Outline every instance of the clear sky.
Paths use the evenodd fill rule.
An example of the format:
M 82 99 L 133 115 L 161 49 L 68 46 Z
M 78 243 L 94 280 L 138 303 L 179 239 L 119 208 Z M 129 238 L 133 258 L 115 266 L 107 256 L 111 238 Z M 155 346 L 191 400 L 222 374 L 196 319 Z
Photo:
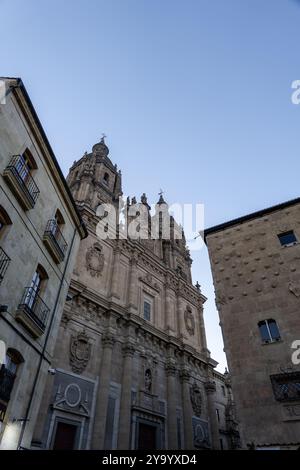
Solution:
M 205 227 L 299 196 L 299 147 L 300 107 L 291 103 L 291 82 L 300 78 L 300 2 L 293 0 L 66 0 L 0 0 L 1 75 L 22 78 L 54 150 L 65 174 L 74 160 L 80 158 L 105 132 L 110 150 L 110 158 L 122 169 L 124 193 L 138 196 L 146 192 L 151 203 L 157 201 L 159 188 L 163 188 L 168 202 L 205 203 Z M 214 293 L 207 253 L 205 248 L 193 254 L 193 279 L 199 281 L 207 298 L 205 313 L 208 344 L 214 358 L 220 362 L 220 370 L 224 370 L 225 363 L 221 334 L 214 302 Z

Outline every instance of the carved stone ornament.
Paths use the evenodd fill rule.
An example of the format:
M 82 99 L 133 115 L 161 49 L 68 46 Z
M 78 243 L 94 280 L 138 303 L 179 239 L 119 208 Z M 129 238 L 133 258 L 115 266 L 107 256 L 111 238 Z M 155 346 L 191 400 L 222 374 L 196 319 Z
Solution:
M 202 404 L 202 395 L 200 389 L 195 382 L 192 387 L 190 389 L 190 397 L 193 411 L 194 411 L 195 416 L 199 417 L 201 416 Z
M 148 273 L 144 276 L 140 276 L 139 279 L 142 282 L 158 292 L 160 292 L 160 288 L 158 284 L 154 281 L 152 275 L 149 273 Z
M 145 388 L 145 389 L 147 392 L 151 392 L 152 384 L 152 373 L 150 369 L 148 368 L 145 372 L 144 382 Z
M 194 317 L 191 309 L 188 305 L 184 313 L 184 319 L 187 332 L 192 336 L 195 332 L 195 322 Z
M 104 256 L 102 252 L 102 246 L 97 242 L 87 250 L 86 257 L 86 267 L 87 269 L 93 277 L 99 277 L 102 273 L 104 266 Z
M 295 295 L 295 296 L 299 298 L 300 296 L 300 287 L 295 284 L 295 282 L 291 281 L 288 286 L 290 292 Z
M 70 364 L 73 372 L 81 374 L 86 367 L 90 358 L 91 352 L 91 344 L 89 343 L 89 339 L 85 332 L 80 332 L 76 336 L 72 335 L 70 345 Z

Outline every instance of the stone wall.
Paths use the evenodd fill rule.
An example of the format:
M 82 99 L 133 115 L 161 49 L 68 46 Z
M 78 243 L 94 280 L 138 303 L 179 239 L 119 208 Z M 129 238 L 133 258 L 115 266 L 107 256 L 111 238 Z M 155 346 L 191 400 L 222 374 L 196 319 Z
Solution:
M 0 235 L 0 247 L 6 253 L 10 260 L 0 286 L 0 304 L 6 306 L 0 314 L 0 337 L 5 343 L 7 348 L 18 352 L 22 359 L 17 370 L 17 375 L 1 429 L 0 437 L 3 448 L 16 448 L 20 431 L 32 392 L 36 373 L 43 349 L 45 349 L 39 378 L 34 394 L 22 446 L 29 447 L 44 386 L 51 360 L 64 304 L 67 294 L 76 253 L 79 245 L 80 236 L 65 197 L 65 190 L 56 170 L 51 168 L 45 158 L 45 148 L 41 145 L 42 137 L 34 132 L 34 118 L 29 112 L 22 92 L 18 89 L 13 93 L 9 93 L 6 99 L 6 104 L 0 106 L 0 204 L 9 216 L 11 224 L 3 226 Z M 49 311 L 44 332 L 37 337 L 33 337 L 30 331 L 16 320 L 16 312 L 21 304 L 25 288 L 30 287 L 33 275 L 40 263 L 47 275 L 41 297 Z M 25 211 L 3 175 L 13 156 L 22 154 L 27 148 L 33 157 L 37 167 L 31 173 L 40 192 L 33 208 Z M 64 219 L 63 235 L 68 245 L 64 260 L 57 265 L 44 243 L 43 238 L 48 220 L 53 218 L 58 208 Z M 53 312 L 54 318 L 46 347 L 44 345 Z M 22 102 L 22 106 L 16 98 L 16 93 Z
M 292 364 L 291 358 L 292 352 L 291 343 L 300 338 L 299 310 L 300 292 L 300 244 L 296 243 L 289 246 L 281 246 L 278 236 L 292 230 L 300 241 L 300 202 L 248 219 L 241 223 L 233 223 L 222 229 L 207 235 L 206 240 L 209 252 L 216 294 L 216 302 L 219 312 L 225 347 L 240 424 L 244 445 L 254 443 L 258 445 L 283 445 L 300 442 L 300 420 L 294 415 L 293 420 L 286 410 L 286 405 L 275 399 L 271 383 L 270 376 L 299 370 L 299 366 Z M 280 339 L 266 343 L 262 341 L 258 323 L 273 318 L 279 327 Z M 295 401 L 288 405 L 288 409 L 300 406 Z

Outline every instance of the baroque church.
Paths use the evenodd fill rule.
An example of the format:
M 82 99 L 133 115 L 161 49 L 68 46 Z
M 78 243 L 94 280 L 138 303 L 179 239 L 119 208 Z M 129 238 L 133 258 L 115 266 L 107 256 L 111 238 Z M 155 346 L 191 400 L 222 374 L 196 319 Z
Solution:
M 184 238 L 171 237 L 145 240 L 127 239 L 122 237 L 99 239 L 96 228 L 99 220 L 97 209 L 101 203 L 109 203 L 116 206 L 122 193 L 121 173 L 109 158 L 109 150 L 103 139 L 71 167 L 67 181 L 76 204 L 88 230 L 88 237 L 82 240 L 74 265 L 71 283 L 56 343 L 53 362 L 53 375 L 49 373 L 32 442 L 32 448 L 58 449 L 231 449 L 240 446 L 229 375 L 215 371 L 217 362 L 212 359 L 207 348 L 203 312 L 205 300 L 198 283 L 193 286 L 191 274 L 192 261 Z M 141 201 L 148 211 L 151 219 L 147 198 L 143 194 Z M 165 202 L 161 194 L 157 205 Z M 137 203 L 134 197 L 128 205 Z

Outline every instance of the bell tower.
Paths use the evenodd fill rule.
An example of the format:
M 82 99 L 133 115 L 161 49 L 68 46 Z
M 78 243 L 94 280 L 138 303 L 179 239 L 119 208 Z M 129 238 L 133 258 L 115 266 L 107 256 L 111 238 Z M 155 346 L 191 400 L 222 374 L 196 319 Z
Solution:
M 118 203 L 118 199 L 122 194 L 121 171 L 112 162 L 108 156 L 109 150 L 106 144 L 103 136 L 100 141 L 93 146 L 91 154 L 86 152 L 79 161 L 75 161 L 70 169 L 67 180 L 75 202 L 80 206 L 88 206 L 89 209 L 96 210 L 99 204 L 104 203 Z

